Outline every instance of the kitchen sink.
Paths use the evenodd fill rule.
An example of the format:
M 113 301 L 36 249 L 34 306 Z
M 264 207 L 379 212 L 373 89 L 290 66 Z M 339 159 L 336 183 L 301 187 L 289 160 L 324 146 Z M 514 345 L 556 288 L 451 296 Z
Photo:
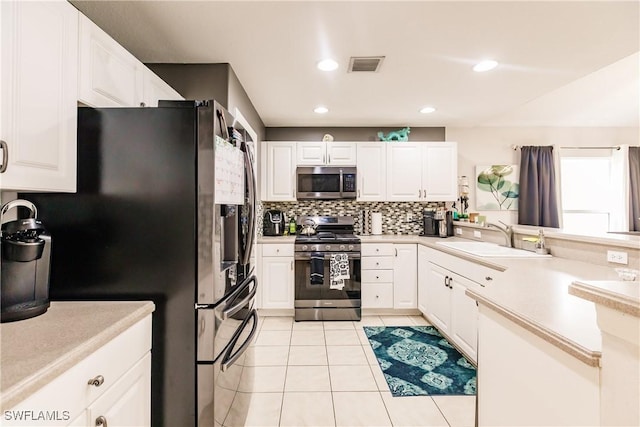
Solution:
M 437 244 L 446 247 L 481 257 L 521 258 L 548 258 L 552 256 L 548 254 L 544 255 L 524 250 L 502 246 L 493 243 L 472 241 L 464 242 L 457 241 L 457 242 L 438 241 Z

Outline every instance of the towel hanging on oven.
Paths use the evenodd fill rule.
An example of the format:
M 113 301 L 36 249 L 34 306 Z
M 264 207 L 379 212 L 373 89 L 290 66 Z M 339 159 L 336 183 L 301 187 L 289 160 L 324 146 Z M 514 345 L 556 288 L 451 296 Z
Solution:
M 345 279 L 350 279 L 349 264 L 348 254 L 344 253 L 335 253 L 330 255 L 330 289 L 341 290 L 345 287 Z
M 310 285 L 322 285 L 324 282 L 324 254 L 319 252 L 311 253 L 310 260 Z

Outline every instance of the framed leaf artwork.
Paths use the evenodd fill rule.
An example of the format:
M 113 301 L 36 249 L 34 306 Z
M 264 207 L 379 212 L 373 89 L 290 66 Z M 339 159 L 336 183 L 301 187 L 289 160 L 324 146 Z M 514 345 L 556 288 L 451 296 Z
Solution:
M 517 165 L 478 165 L 476 168 L 476 210 L 493 210 L 497 211 L 518 210 L 519 182 L 519 173 Z

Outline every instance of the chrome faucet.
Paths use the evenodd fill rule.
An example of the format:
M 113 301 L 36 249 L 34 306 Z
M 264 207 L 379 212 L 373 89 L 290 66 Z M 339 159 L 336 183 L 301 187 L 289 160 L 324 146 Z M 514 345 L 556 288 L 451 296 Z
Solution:
M 497 229 L 503 233 L 505 238 L 505 243 L 507 247 L 512 248 L 513 248 L 513 230 L 512 226 L 508 225 L 501 221 L 499 221 L 503 226 L 504 224 L 504 228 L 499 226 L 499 225 L 491 223 L 487 223 L 487 227 L 492 227 Z

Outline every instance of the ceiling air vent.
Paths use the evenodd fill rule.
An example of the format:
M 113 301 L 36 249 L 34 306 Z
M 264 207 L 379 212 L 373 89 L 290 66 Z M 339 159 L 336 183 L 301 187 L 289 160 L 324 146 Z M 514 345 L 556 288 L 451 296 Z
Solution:
M 385 57 L 383 56 L 377 56 L 375 57 L 351 57 L 349 65 L 348 72 L 376 72 L 380 69 L 381 64 Z

